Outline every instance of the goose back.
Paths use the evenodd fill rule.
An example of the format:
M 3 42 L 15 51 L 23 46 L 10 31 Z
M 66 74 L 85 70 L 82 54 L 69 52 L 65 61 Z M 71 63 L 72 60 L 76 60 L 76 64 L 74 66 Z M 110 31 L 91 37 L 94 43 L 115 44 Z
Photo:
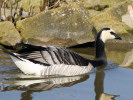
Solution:
M 35 48 L 35 46 L 31 47 L 30 45 L 30 50 L 28 46 L 28 50 L 26 47 L 24 50 L 18 51 L 17 56 L 18 56 L 25 59 L 29 60 L 35 63 L 44 64 L 45 66 L 56 65 L 54 64 L 58 65 L 61 64 L 72 65 L 87 66 L 88 66 L 88 65 L 90 61 L 90 60 L 87 59 L 82 57 L 76 53 L 73 52 L 69 50 L 62 48 L 50 46 L 44 46 L 39 49 L 39 46 L 37 46 L 38 49 Z

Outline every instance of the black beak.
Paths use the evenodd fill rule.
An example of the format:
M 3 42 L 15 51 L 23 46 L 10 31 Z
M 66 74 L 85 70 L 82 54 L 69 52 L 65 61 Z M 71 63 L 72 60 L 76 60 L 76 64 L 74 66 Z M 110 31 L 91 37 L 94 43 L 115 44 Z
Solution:
M 117 39 L 122 40 L 121 36 L 120 38 L 115 32 L 114 36 L 115 34 L 115 39 Z

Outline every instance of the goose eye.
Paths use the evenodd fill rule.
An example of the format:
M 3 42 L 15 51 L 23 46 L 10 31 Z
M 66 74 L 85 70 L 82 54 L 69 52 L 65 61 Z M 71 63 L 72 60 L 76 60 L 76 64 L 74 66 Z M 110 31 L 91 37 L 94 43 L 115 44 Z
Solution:
M 113 35 L 116 33 L 113 32 L 109 32 Z

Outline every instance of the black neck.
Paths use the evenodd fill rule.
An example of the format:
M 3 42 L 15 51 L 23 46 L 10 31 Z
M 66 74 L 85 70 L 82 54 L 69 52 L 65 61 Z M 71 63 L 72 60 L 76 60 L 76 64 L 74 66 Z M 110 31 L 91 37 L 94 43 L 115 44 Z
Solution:
M 98 39 L 97 38 L 96 45 L 96 52 L 95 59 L 104 58 L 106 59 L 105 49 L 105 45 L 102 40 Z
M 95 67 L 101 66 L 107 64 L 107 60 L 105 52 L 105 46 L 104 42 L 100 39 L 100 36 L 97 36 L 96 42 L 95 46 L 96 44 L 96 52 L 95 59 L 91 61 L 92 65 Z

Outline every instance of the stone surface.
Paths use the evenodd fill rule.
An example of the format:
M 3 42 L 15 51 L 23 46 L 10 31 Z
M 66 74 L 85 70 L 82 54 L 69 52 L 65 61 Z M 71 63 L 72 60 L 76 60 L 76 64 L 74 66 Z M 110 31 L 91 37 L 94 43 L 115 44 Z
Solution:
M 0 44 L 7 45 L 7 46 L 11 46 L 15 45 L 15 44 L 20 42 L 21 40 L 21 38 L 19 33 L 15 28 L 13 24 L 10 22 L 6 21 L 4 22 L 0 22 Z
M 41 45 L 48 44 L 68 47 L 73 45 L 80 44 L 91 41 L 94 41 L 94 28 L 91 22 L 88 11 L 83 8 L 85 7 L 81 7 L 83 6 L 76 3 L 70 3 L 67 5 L 62 6 L 64 7 L 58 7 L 60 8 L 50 10 L 46 12 L 43 12 L 33 17 L 17 22 L 16 26 L 18 30 L 19 31 L 20 31 L 24 42 L 27 43 L 34 44 L 38 43 Z
M 126 26 L 127 27 L 122 21 L 122 14 L 123 16 L 126 12 L 127 14 L 127 7 L 129 3 L 130 5 L 130 2 L 128 1 L 124 1 L 120 3 L 116 5 L 115 5 L 112 7 L 107 9 L 103 12 L 102 12 L 94 17 L 92 20 L 94 24 L 94 26 L 95 26 L 97 30 L 99 30 L 104 27 L 109 27 L 113 29 L 119 34 L 124 34 L 129 32 L 126 30 Z
M 38 45 L 53 45 L 67 47 L 92 41 L 96 40 L 95 39 L 96 34 L 95 33 L 95 29 L 98 31 L 103 28 L 105 27 L 109 27 L 115 30 L 115 32 L 121 36 L 123 40 L 133 42 L 133 29 L 132 24 L 133 24 L 129 17 L 127 9 L 128 8 L 127 6 L 132 4 L 133 6 L 133 0 L 66 0 L 67 3 L 63 3 L 57 8 L 46 11 L 48 12 L 43 12 L 39 13 L 40 11 L 40 7 L 42 4 L 42 0 L 21 0 L 18 5 L 22 4 L 25 11 L 29 11 L 29 5 L 35 6 L 35 12 L 40 14 L 38 14 L 34 16 L 17 22 L 16 27 L 19 32 L 20 32 L 24 43 L 26 43 Z
M 132 28 L 133 28 L 133 22 L 130 17 L 129 13 L 128 12 L 122 16 L 122 21 L 127 25 Z
M 86 0 L 88 1 L 84 0 L 80 0 L 80 2 L 87 10 L 88 8 L 88 12 L 89 12 L 92 19 L 91 19 L 93 23 L 93 24 L 97 31 L 98 31 L 102 28 L 107 27 L 109 27 L 115 30 L 117 34 L 118 34 L 122 37 L 123 41 L 127 42 L 131 42 L 132 44 L 133 40 L 133 28 L 131 27 L 132 23 L 132 20 L 131 22 L 130 17 L 127 16 L 128 13 L 127 8 L 128 10 L 128 5 L 133 5 L 133 1 L 131 0 Z M 130 20 L 130 22 L 128 21 Z
M 128 0 L 74 0 L 77 1 L 81 2 L 89 6 L 93 6 L 100 5 L 98 6 L 105 5 L 109 5 L 109 7 L 111 7 L 120 3 L 124 1 L 130 1 Z M 70 0 L 66 0 L 68 1 Z

